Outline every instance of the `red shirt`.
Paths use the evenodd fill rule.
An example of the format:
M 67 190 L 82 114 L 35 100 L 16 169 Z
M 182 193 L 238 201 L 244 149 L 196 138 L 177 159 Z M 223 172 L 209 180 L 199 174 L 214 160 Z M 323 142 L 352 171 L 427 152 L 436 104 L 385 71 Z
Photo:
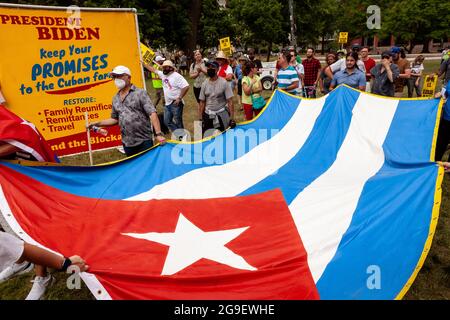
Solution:
M 220 68 L 218 72 L 218 76 L 224 78 L 226 78 L 227 74 L 226 73 L 227 67 L 228 69 L 228 64 L 223 64 Z
M 364 65 L 365 65 L 366 73 L 366 81 L 370 81 L 371 77 L 372 76 L 367 76 L 368 73 L 369 75 L 371 70 L 374 66 L 375 68 L 376 63 L 374 59 L 370 58 L 369 58 L 365 61 L 363 61 Z
M 307 86 L 314 86 L 314 84 L 318 78 L 318 73 L 321 69 L 321 65 L 318 59 L 312 58 L 311 60 L 307 59 L 303 60 L 302 63 L 304 67 L 304 73 L 305 71 L 304 80 L 304 85 Z

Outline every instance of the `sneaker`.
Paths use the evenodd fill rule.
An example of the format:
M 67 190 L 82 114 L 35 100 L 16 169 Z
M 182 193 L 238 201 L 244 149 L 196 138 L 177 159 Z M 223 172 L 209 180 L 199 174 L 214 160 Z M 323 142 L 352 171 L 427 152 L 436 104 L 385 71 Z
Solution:
M 34 267 L 34 264 L 27 261 L 22 262 L 24 263 L 19 264 L 15 263 L 12 265 L 3 270 L 0 274 L 0 283 L 1 283 L 14 277 L 23 274 L 30 272 Z
M 38 300 L 42 299 L 47 289 L 48 288 L 52 286 L 55 280 L 55 278 L 51 275 L 49 274 L 45 277 L 36 276 L 33 280 L 30 280 L 33 284 L 32 288 L 25 300 Z

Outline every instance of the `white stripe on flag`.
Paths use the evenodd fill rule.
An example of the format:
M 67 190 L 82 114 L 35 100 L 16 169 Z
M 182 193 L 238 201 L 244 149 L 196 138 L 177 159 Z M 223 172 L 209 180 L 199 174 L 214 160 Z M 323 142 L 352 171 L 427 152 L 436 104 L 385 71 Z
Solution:
M 398 100 L 379 98 L 371 95 L 361 94 L 353 110 L 353 115 L 350 126 L 345 139 L 332 166 L 299 194 L 290 205 L 290 209 L 308 255 L 308 261 L 315 283 L 319 280 L 329 262 L 334 256 L 341 240 L 349 226 L 363 189 L 366 182 L 380 170 L 385 160 L 383 145 L 398 105 Z
M 309 136 L 319 115 L 323 108 L 326 98 L 324 97 L 316 100 L 302 100 L 297 110 L 289 121 L 280 132 L 266 142 L 262 143 L 241 157 L 235 160 L 220 166 L 210 166 L 194 170 L 160 185 L 156 186 L 149 191 L 140 194 L 127 199 L 128 200 L 171 199 L 199 199 L 234 196 L 239 194 L 274 173 L 292 159 L 301 148 Z
M 45 160 L 42 156 L 41 154 L 40 154 L 34 149 L 18 141 L 10 139 L 9 139 L 4 140 L 4 141 L 24 151 L 25 152 L 29 153 L 36 158 L 37 161 L 44 162 Z

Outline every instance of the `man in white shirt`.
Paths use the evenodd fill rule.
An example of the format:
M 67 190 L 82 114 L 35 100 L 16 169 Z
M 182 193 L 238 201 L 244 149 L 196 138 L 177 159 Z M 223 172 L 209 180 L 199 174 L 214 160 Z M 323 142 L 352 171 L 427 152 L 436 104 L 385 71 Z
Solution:
M 166 60 L 162 65 L 162 71 L 157 70 L 149 65 L 144 65 L 148 70 L 157 74 L 162 80 L 165 101 L 164 118 L 164 122 L 171 132 L 176 135 L 177 139 L 181 139 L 184 135 L 184 132 L 180 132 L 179 129 L 184 129 L 183 120 L 182 121 L 184 103 L 183 98 L 187 93 L 189 89 L 189 84 L 182 75 L 175 71 L 175 67 L 171 60 Z

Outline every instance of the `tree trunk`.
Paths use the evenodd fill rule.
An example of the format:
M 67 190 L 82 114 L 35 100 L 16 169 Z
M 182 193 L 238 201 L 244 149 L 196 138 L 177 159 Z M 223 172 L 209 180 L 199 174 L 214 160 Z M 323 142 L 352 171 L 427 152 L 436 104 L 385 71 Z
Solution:
M 322 47 L 321 54 L 324 55 L 325 53 L 325 35 L 322 35 Z
M 267 58 L 267 62 L 271 61 L 270 60 L 271 53 L 272 49 L 272 42 L 270 42 L 268 48 Z
M 429 48 L 429 44 L 430 40 L 429 38 L 425 38 L 423 42 L 423 46 L 422 53 L 430 53 Z
M 198 27 L 200 20 L 202 8 L 202 0 L 192 0 L 189 9 L 188 14 L 191 24 L 191 32 L 187 34 L 186 41 L 184 47 L 187 56 L 190 57 L 196 48 L 197 43 L 197 39 Z
M 415 48 L 416 44 L 414 41 L 415 40 L 410 40 L 409 43 L 408 48 L 407 52 L 408 50 L 408 54 L 411 54 L 412 53 L 414 48 Z

